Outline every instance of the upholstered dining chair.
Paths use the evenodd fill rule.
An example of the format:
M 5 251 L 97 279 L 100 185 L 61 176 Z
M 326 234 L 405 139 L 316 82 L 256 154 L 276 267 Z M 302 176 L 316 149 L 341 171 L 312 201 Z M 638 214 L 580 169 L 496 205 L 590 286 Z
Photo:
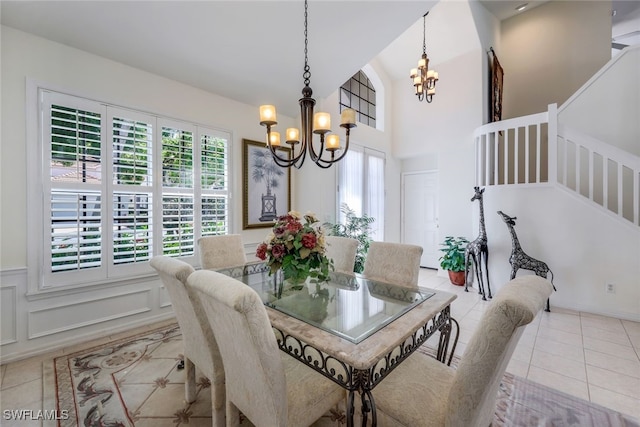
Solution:
M 345 398 L 345 391 L 335 383 L 280 350 L 265 308 L 258 294 L 250 287 L 235 279 L 210 270 L 202 270 L 189 275 L 188 285 L 194 290 L 201 302 L 219 346 L 225 368 L 227 399 L 227 426 L 239 425 L 239 410 L 256 426 L 274 427 L 285 426 L 297 427 L 308 426 Z
M 334 267 L 335 271 L 346 273 L 353 273 L 358 244 L 358 240 L 351 238 L 336 236 L 325 236 L 326 245 L 326 256 L 334 261 Z
M 237 234 L 230 234 L 228 235 L 217 235 L 201 237 L 198 241 L 199 253 L 202 269 L 215 269 L 240 266 L 246 264 L 247 260 L 241 235 Z
M 495 410 L 498 388 L 512 354 L 525 328 L 541 310 L 553 288 L 550 282 L 538 276 L 528 275 L 514 279 L 503 286 L 487 308 L 456 369 L 439 362 L 435 359 L 417 352 L 411 355 L 393 371 L 373 390 L 373 394 L 380 425 L 389 426 L 443 426 L 486 427 L 491 424 Z
M 186 373 L 185 390 L 185 400 L 190 403 L 196 401 L 196 365 L 202 373 L 208 377 L 211 383 L 212 425 L 220 427 L 225 426 L 225 385 L 224 370 L 217 344 L 207 320 L 204 312 L 197 301 L 194 305 L 195 298 L 186 286 L 187 279 L 194 271 L 192 266 L 182 261 L 167 256 L 157 256 L 151 259 L 150 264 L 158 273 L 168 293 L 183 337 L 185 369 Z
M 365 261 L 363 275 L 368 278 L 394 284 L 411 287 L 417 286 L 419 276 L 420 264 L 423 248 L 416 245 L 373 241 L 370 245 Z

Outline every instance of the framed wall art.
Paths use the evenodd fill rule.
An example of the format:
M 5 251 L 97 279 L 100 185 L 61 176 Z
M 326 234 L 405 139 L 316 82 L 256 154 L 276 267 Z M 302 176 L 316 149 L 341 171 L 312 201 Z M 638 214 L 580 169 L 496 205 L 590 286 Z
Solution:
M 276 218 L 289 212 L 291 208 L 291 173 L 290 168 L 284 168 L 277 165 L 273 159 L 270 151 L 265 143 L 243 139 L 243 229 L 272 227 Z M 284 158 L 290 158 L 290 148 L 280 147 L 277 152 Z
M 490 85 L 490 122 L 502 121 L 502 108 L 503 86 L 503 81 L 504 71 L 492 47 L 491 46 L 489 53 L 492 57 L 489 64 L 491 80 Z

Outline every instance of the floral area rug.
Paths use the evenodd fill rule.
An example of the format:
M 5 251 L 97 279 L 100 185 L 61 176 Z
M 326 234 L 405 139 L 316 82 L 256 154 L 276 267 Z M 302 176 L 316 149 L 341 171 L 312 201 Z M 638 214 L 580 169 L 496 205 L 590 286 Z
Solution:
M 198 375 L 197 400 L 190 405 L 184 401 L 185 370 L 178 367 L 182 358 L 182 340 L 179 327 L 175 324 L 56 358 L 45 363 L 43 379 L 44 391 L 43 408 L 68 412 L 68 419 L 47 422 L 43 425 L 74 426 L 211 426 L 210 383 L 206 377 Z M 507 373 L 502 380 L 493 426 L 616 426 L 640 426 L 637 421 L 616 412 Z M 315 423 L 313 427 L 346 426 L 344 408 L 336 408 Z M 250 422 L 241 416 L 241 426 L 251 426 Z M 421 347 L 420 352 L 428 354 L 431 349 Z
M 57 425 L 62 427 L 89 426 L 111 427 L 130 426 L 211 426 L 211 395 L 210 380 L 197 372 L 197 400 L 191 404 L 185 402 L 185 370 L 180 367 L 183 356 L 182 338 L 178 325 L 174 324 L 159 329 L 55 358 L 43 365 L 43 408 L 56 409 L 58 414 L 65 414 L 65 418 L 54 421 L 45 421 L 45 426 Z M 336 408 L 313 425 L 317 427 L 346 425 L 344 409 Z M 250 422 L 241 415 L 241 426 L 252 426 Z

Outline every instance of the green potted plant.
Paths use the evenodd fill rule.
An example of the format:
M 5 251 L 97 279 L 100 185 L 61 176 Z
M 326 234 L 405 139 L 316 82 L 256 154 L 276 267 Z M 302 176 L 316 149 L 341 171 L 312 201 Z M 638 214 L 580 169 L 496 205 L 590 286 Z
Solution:
M 444 253 L 440 259 L 440 264 L 441 268 L 448 271 L 449 277 L 452 284 L 461 286 L 465 284 L 465 250 L 468 240 L 463 237 L 459 237 L 447 236 L 441 246 L 444 246 L 439 250 Z
M 328 235 L 352 238 L 359 240 L 354 267 L 354 272 L 358 273 L 362 273 L 364 269 L 364 264 L 371 240 L 370 234 L 371 232 L 371 225 L 376 219 L 365 214 L 360 218 L 345 202 L 341 206 L 341 212 L 345 214 L 346 220 L 345 224 L 338 223 L 334 224 L 327 222 L 323 224 L 328 231 Z

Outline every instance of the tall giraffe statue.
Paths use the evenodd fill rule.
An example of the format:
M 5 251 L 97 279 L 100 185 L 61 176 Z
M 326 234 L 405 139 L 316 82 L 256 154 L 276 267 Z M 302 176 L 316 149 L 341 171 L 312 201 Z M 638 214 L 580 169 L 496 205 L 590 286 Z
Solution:
M 510 280 L 514 279 L 518 270 L 521 269 L 533 271 L 536 275 L 547 279 L 547 273 L 551 273 L 551 281 L 554 291 L 556 291 L 555 285 L 553 285 L 553 273 L 550 269 L 547 264 L 528 255 L 522 249 L 514 229 L 516 217 L 511 217 L 505 214 L 501 211 L 496 212 L 501 216 L 504 222 L 506 223 L 510 233 L 512 241 L 512 249 L 509 261 L 511 265 L 511 271 Z M 549 312 L 550 310 L 549 298 L 547 300 L 545 311 Z
M 487 237 L 484 218 L 483 195 L 485 189 L 480 189 L 477 185 L 474 189 L 475 193 L 470 202 L 478 200 L 480 212 L 479 236 L 474 240 L 468 244 L 465 250 L 465 291 L 468 291 L 469 280 L 468 279 L 470 262 L 473 262 L 475 269 L 475 274 L 478 280 L 479 293 L 483 295 L 483 300 L 487 299 L 485 294 L 482 270 L 482 262 L 484 262 L 484 269 L 486 273 L 488 298 L 492 298 L 489 279 L 488 264 L 488 252 Z

